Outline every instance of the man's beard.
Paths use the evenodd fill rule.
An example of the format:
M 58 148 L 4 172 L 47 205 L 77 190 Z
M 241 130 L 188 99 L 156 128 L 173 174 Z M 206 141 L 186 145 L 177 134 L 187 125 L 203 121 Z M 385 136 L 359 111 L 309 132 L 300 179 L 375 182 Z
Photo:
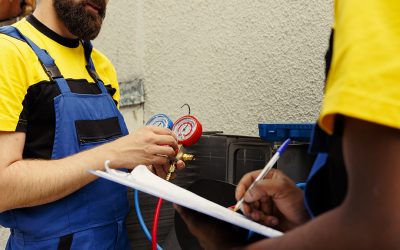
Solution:
M 106 11 L 106 0 L 83 0 L 77 3 L 74 3 L 74 0 L 54 0 L 53 3 L 56 13 L 58 17 L 65 25 L 69 32 L 81 39 L 86 40 L 93 40 L 99 34 Z M 86 5 L 89 4 L 97 7 L 100 9 L 97 9 L 98 13 L 86 10 Z

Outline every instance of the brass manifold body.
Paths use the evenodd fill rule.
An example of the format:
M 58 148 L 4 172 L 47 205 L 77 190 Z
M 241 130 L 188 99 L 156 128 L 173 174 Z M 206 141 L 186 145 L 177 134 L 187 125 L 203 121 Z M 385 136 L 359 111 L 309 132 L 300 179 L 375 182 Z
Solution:
M 175 172 L 176 168 L 176 165 L 177 161 L 181 160 L 185 162 L 187 161 L 191 161 L 195 159 L 195 156 L 192 154 L 186 153 L 183 146 L 181 145 L 179 145 L 179 150 L 175 158 L 171 164 L 169 168 L 168 173 L 166 177 L 166 180 L 169 181 L 173 172 Z

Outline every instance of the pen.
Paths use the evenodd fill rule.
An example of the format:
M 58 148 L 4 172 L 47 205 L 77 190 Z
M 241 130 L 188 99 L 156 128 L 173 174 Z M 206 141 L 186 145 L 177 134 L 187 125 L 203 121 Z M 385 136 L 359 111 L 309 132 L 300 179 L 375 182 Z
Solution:
M 253 188 L 255 184 L 255 183 L 264 178 L 267 174 L 272 168 L 284 151 L 292 140 L 288 139 L 283 142 L 283 143 L 278 149 L 271 159 L 268 162 L 260 173 L 247 190 L 246 192 L 247 192 Z M 234 212 L 238 211 L 241 207 L 244 201 L 244 195 L 243 198 L 242 198 L 238 201 L 233 209 Z

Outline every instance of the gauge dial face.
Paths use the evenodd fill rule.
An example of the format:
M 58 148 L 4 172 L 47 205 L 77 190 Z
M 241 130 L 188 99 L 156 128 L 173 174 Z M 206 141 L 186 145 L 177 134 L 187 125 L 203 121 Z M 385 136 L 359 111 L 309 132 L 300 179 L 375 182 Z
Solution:
M 173 124 L 169 117 L 167 115 L 163 114 L 157 114 L 150 118 L 146 123 L 146 125 L 150 125 L 160 127 L 166 128 L 170 128 L 171 129 Z
M 176 135 L 178 139 L 178 143 L 183 145 L 184 146 L 190 146 L 196 143 L 200 138 L 202 134 L 202 126 L 200 122 L 194 117 L 190 115 L 186 115 L 178 119 L 174 124 L 172 130 Z
M 174 124 L 173 131 L 177 136 L 179 141 L 184 141 L 190 138 L 195 132 L 197 128 L 197 122 L 193 119 L 190 117 L 183 117 L 180 119 Z

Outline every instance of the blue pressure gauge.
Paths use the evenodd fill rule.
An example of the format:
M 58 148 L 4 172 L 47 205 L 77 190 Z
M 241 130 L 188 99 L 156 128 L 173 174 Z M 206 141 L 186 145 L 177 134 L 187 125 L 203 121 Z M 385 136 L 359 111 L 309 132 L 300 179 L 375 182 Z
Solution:
M 172 121 L 167 115 L 163 114 L 157 114 L 153 116 L 146 122 L 145 126 L 146 125 L 149 125 L 166 128 L 172 129 L 173 125 L 173 123 Z

